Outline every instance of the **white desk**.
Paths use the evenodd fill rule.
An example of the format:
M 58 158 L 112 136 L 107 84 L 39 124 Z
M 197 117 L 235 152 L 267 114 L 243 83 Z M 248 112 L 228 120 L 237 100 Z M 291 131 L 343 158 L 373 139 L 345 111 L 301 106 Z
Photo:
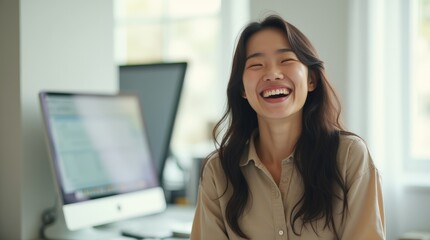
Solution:
M 104 225 L 97 227 L 98 229 L 112 231 L 116 231 L 120 232 L 126 230 L 130 233 L 138 235 L 141 233 L 156 231 L 164 232 L 173 234 L 173 237 L 169 238 L 163 238 L 163 240 L 172 239 L 188 239 L 188 237 L 183 237 L 180 233 L 188 230 L 191 231 L 191 225 L 194 215 L 195 210 L 195 206 L 185 206 L 169 205 L 166 211 L 162 213 L 143 217 L 126 220 L 120 222 L 109 224 Z

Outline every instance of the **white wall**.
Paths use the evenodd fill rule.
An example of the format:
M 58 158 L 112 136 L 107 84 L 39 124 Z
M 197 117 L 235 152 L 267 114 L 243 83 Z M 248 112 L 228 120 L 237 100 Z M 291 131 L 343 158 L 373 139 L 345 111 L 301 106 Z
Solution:
M 35 1 L 29 0 L 13 1 L 1 0 L 0 5 L 0 51 L 0 114 L 2 118 L 0 124 L 0 157 L 0 197 L 0 239 L 37 239 L 40 215 L 43 210 L 53 205 L 56 196 L 54 191 L 42 125 L 37 94 L 40 90 L 84 91 L 97 92 L 115 92 L 117 88 L 117 71 L 114 63 L 113 48 L 113 2 L 104 0 L 76 0 L 72 1 L 58 0 L 43 0 Z

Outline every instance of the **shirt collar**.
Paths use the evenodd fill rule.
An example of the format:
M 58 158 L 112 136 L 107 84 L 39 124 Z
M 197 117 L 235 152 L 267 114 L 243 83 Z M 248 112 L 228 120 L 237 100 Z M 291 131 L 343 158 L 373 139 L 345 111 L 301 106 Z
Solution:
M 255 139 L 258 135 L 258 129 L 256 129 L 252 134 L 248 142 L 248 148 L 245 148 L 242 158 L 239 164 L 241 168 L 247 165 L 252 161 L 254 162 L 254 163 L 257 167 L 261 165 L 262 165 L 262 163 L 256 151 L 255 140 Z M 294 151 L 282 162 L 292 162 L 294 158 Z
M 248 148 L 244 150 L 243 156 L 240 162 L 240 166 L 242 167 L 248 165 L 250 161 L 255 161 L 253 162 L 257 165 L 261 164 L 261 162 L 257 154 L 255 146 L 255 138 L 258 134 L 258 129 L 255 129 L 250 138 L 248 144 Z

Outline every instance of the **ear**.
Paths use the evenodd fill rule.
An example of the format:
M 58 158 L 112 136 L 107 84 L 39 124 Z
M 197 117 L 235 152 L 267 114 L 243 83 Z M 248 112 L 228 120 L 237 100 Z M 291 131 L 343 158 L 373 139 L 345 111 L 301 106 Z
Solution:
M 241 96 L 245 99 L 247 99 L 245 91 L 242 91 L 242 92 Z
M 243 87 L 241 89 L 241 94 L 242 98 L 247 99 L 246 94 L 246 93 Z
M 316 74 L 315 76 L 314 72 L 310 72 L 309 74 L 308 85 L 308 92 L 311 92 L 315 90 L 317 86 Z

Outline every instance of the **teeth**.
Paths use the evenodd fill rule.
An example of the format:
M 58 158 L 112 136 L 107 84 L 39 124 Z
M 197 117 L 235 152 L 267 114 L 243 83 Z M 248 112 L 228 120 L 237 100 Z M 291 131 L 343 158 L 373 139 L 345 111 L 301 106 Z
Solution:
M 267 98 L 268 97 L 276 95 L 281 95 L 279 94 L 288 95 L 290 93 L 288 89 L 282 88 L 284 89 L 279 89 L 267 90 L 263 92 L 263 97 Z

